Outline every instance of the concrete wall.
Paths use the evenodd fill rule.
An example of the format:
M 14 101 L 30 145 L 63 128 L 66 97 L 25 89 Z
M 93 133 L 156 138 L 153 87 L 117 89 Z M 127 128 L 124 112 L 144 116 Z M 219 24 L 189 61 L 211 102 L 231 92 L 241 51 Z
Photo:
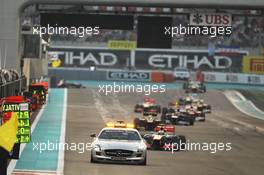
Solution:
M 19 21 L 19 17 L 18 19 L 19 14 L 18 10 L 21 5 L 21 4 L 25 2 L 25 0 L 0 0 L 0 46 L 2 58 L 1 64 L 2 62 L 2 67 L 4 66 L 4 62 L 3 60 L 5 47 L 6 49 L 6 68 L 14 68 L 18 70 L 19 70 L 19 63 L 20 65 L 19 59 L 20 61 L 18 50 L 18 46 L 19 46 L 18 42 L 19 34 L 18 36 Z
M 23 71 L 25 76 L 28 77 L 27 82 L 28 85 L 30 83 L 31 79 L 38 79 L 42 77 L 40 76 L 46 75 L 44 76 L 48 75 L 48 61 L 45 59 L 24 59 L 24 66 Z
M 106 80 L 107 78 L 107 71 L 96 71 L 82 70 L 76 69 L 78 70 L 70 69 L 49 69 L 48 72 L 49 77 L 56 77 L 57 80 L 63 79 L 68 80 Z

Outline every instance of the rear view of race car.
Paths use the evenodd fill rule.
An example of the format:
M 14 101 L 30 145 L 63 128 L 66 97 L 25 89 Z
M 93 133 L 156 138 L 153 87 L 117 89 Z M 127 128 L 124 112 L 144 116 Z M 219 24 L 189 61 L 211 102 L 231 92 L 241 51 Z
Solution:
M 183 85 L 183 89 L 185 90 L 185 93 L 205 93 L 206 91 L 206 86 L 202 83 L 198 81 L 187 81 L 189 82 L 185 82 Z
M 184 107 L 186 106 L 182 106 L 178 108 L 163 108 L 163 112 L 161 118 L 162 123 L 164 123 L 168 122 L 174 124 L 181 124 L 190 125 L 194 125 L 196 114 L 194 110 Z
M 152 115 L 157 116 L 161 111 L 161 106 L 156 104 L 156 100 L 152 98 L 146 97 L 145 98 L 143 103 L 139 103 L 135 105 L 134 112 L 137 113 L 143 113 L 143 115 Z
M 145 131 L 153 131 L 155 127 L 159 125 L 160 123 L 160 121 L 158 117 L 154 115 L 143 115 L 143 116 L 139 118 L 135 118 L 134 121 L 135 128 L 141 130 L 139 129 L 144 128 Z
M 186 140 L 185 136 L 181 135 L 177 135 L 174 133 L 175 129 L 174 126 L 168 126 L 164 125 L 166 126 L 158 126 L 155 130 L 158 132 L 149 133 L 144 135 L 143 137 L 145 140 L 147 144 L 148 149 L 154 150 L 158 150 L 169 151 L 173 149 L 174 150 L 179 151 L 181 147 L 183 149 L 185 142 L 186 144 Z

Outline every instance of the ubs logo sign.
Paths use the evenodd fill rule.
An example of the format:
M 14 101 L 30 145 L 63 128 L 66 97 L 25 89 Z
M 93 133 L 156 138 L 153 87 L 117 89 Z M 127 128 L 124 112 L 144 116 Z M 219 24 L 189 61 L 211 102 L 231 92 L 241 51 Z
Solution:
M 231 26 L 232 20 L 232 16 L 231 14 L 219 13 L 193 13 L 191 14 L 190 15 L 190 25 L 197 26 Z

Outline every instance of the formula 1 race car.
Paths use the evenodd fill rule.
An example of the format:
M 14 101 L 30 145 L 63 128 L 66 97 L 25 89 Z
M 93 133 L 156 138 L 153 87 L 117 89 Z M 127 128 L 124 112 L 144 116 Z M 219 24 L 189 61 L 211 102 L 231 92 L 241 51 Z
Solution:
M 164 116 L 164 114 L 161 119 L 162 120 L 164 121 L 164 117 L 168 119 L 168 118 L 174 123 L 176 122 L 174 118 L 176 118 L 178 119 L 179 116 L 183 116 L 180 114 L 187 115 L 194 116 L 196 120 L 201 121 L 205 121 L 205 114 L 207 113 L 211 113 L 211 105 L 204 103 L 204 100 L 196 96 L 187 96 L 189 97 L 181 98 L 174 103 L 175 102 L 169 102 L 169 108 L 163 108 L 163 109 L 162 113 L 165 114 L 170 113 L 169 118 L 168 116 Z M 170 118 L 170 116 L 174 117 L 172 118 Z
M 188 125 L 193 125 L 195 121 L 196 114 L 194 110 L 193 111 L 191 107 L 192 101 L 193 100 L 189 97 L 185 97 L 187 98 L 181 98 L 174 103 L 175 102 L 169 102 L 169 107 L 164 107 L 162 110 L 162 114 L 161 119 L 162 123 L 169 123 L 167 122 L 174 124 L 180 124 L 180 123 Z
M 172 108 L 163 108 L 163 113 L 161 117 L 161 122 L 164 123 L 181 124 L 190 125 L 194 125 L 196 119 L 197 113 L 192 109 L 188 107 L 182 106 L 182 107 L 174 109 Z
M 153 115 L 147 115 L 149 116 L 144 115 L 143 116 L 139 118 L 135 118 L 134 121 L 135 128 L 139 130 L 142 128 L 144 128 L 145 131 L 153 131 L 155 127 L 159 125 L 160 123 L 160 121 L 157 116 Z
M 161 106 L 156 104 L 156 100 L 151 98 L 146 97 L 145 99 L 144 97 L 144 102 L 140 104 L 136 104 L 134 110 L 135 113 L 143 113 L 143 115 L 150 115 L 157 116 L 161 111 Z
M 200 100 L 193 100 L 192 105 L 194 108 L 201 112 L 206 113 L 211 113 L 212 109 L 211 105 L 204 103 L 204 100 L 202 99 L 198 99 Z
M 154 129 L 159 131 L 158 132 L 148 133 L 143 136 L 144 140 L 145 139 L 147 146 L 148 149 L 154 150 L 158 150 L 171 151 L 172 149 L 176 151 L 178 151 L 185 148 L 186 138 L 185 136 L 181 135 L 176 135 L 174 132 L 175 129 L 173 129 L 173 132 L 168 131 L 168 128 L 166 131 L 166 127 L 169 128 L 175 127 L 173 126 L 168 126 L 164 125 L 166 126 L 159 126 L 158 125 L 159 129 Z
M 206 86 L 202 83 L 199 81 L 187 81 L 189 82 L 185 82 L 183 85 L 183 89 L 185 90 L 185 93 L 205 93 L 206 91 Z

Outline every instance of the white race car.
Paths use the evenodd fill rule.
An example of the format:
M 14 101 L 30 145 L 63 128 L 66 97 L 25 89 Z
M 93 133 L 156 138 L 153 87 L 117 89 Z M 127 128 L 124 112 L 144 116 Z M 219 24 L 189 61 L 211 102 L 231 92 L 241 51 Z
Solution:
M 132 125 L 128 125 L 123 123 L 124 122 L 120 122 L 116 124 L 108 124 L 107 127 L 103 128 L 97 137 L 94 133 L 90 136 L 95 138 L 92 144 L 91 155 L 91 163 L 102 162 L 110 162 L 127 163 L 132 164 L 147 165 L 147 146 L 145 140 L 141 136 L 137 130 L 132 127 Z

